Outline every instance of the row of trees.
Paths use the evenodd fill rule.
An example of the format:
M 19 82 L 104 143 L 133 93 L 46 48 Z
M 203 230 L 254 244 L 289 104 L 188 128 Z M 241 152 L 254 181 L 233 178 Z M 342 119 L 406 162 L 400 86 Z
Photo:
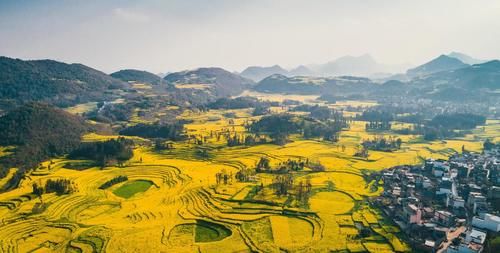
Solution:
M 367 131 L 372 130 L 390 130 L 392 125 L 391 125 L 390 121 L 368 121 L 370 122 L 366 123 L 365 128 Z
M 168 124 L 167 123 L 163 124 L 158 123 L 152 124 L 144 124 L 142 123 L 122 129 L 119 133 L 126 136 L 137 136 L 147 138 L 161 138 L 167 140 L 177 141 L 185 139 L 184 130 L 184 123 L 177 121 L 176 122 Z
M 289 174 L 283 175 L 278 175 L 274 177 L 272 187 L 274 189 L 275 193 L 278 197 L 290 195 L 294 196 L 298 206 L 307 206 L 310 198 L 312 194 L 312 185 L 310 179 L 306 179 L 305 181 L 301 180 L 298 184 L 295 185 L 293 176 Z
M 70 194 L 76 191 L 76 187 L 72 181 L 67 179 L 59 179 L 51 180 L 53 179 L 48 179 L 45 183 L 45 185 L 44 185 L 40 183 L 34 183 L 32 186 L 32 193 L 40 197 L 45 193 L 56 193 L 57 195 Z
M 258 173 L 267 173 L 284 174 L 288 173 L 292 171 L 302 171 L 306 167 L 312 169 L 312 171 L 317 172 L 324 171 L 325 167 L 319 162 L 314 162 L 308 159 L 289 159 L 283 162 L 281 162 L 274 168 L 271 167 L 269 159 L 265 157 L 261 157 L 256 166 L 255 171 Z
M 226 137 L 227 141 L 227 145 L 230 147 L 235 146 L 242 146 L 240 145 L 250 146 L 258 144 L 262 144 L 267 142 L 266 138 L 261 136 L 258 134 L 250 134 L 242 135 L 244 134 L 239 135 L 235 133 L 233 136 L 229 135 Z
M 222 184 L 226 185 L 228 184 L 232 184 L 233 179 L 233 175 L 232 172 L 229 173 L 224 169 L 217 173 L 216 174 L 216 183 L 217 185 Z
M 370 140 L 365 140 L 362 142 L 362 146 L 366 149 L 370 150 L 383 151 L 392 151 L 397 150 L 401 148 L 402 140 L 398 138 L 391 136 L 390 135 L 388 139 L 383 136 L 377 136 Z
M 120 176 L 115 177 L 107 181 L 98 188 L 103 190 L 108 188 L 116 184 L 127 181 L 128 179 L 128 177 L 124 175 L 120 175 Z

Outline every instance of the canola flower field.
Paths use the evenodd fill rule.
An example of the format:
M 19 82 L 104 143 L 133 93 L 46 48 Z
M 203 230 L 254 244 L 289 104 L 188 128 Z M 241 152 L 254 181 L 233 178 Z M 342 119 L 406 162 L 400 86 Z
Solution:
M 224 139 L 208 138 L 205 147 L 210 156 L 201 158 L 195 154 L 196 145 L 188 141 L 176 142 L 173 149 L 157 152 L 146 140 L 135 138 L 134 157 L 122 167 L 91 168 L 83 170 L 69 169 L 67 164 L 85 162 L 69 160 L 64 157 L 47 161 L 23 179 L 19 188 L 0 194 L 0 252 L 305 252 L 324 252 L 337 251 L 360 252 L 410 252 L 397 226 L 387 221 L 378 210 L 369 205 L 365 199 L 381 194 L 383 182 L 367 182 L 363 176 L 363 171 L 376 171 L 401 164 L 418 164 L 425 158 L 446 158 L 454 152 L 461 152 L 462 148 L 472 151 L 481 151 L 484 138 L 497 137 L 500 121 L 488 121 L 488 125 L 477 128 L 472 134 L 460 139 L 430 142 L 421 141 L 418 136 L 402 135 L 403 144 L 401 149 L 391 153 L 371 151 L 365 160 L 352 156 L 362 140 L 381 134 L 394 136 L 393 133 L 365 132 L 365 122 L 353 122 L 348 129 L 342 131 L 339 142 L 335 143 L 317 140 L 307 140 L 292 135 L 293 141 L 283 146 L 268 144 L 252 146 L 226 147 Z M 241 168 L 253 168 L 262 157 L 268 158 L 272 165 L 291 159 L 307 159 L 320 162 L 327 170 L 313 173 L 294 173 L 294 181 L 309 180 L 314 188 L 308 206 L 299 207 L 292 205 L 286 196 L 277 197 L 270 188 L 274 175 L 260 173 L 257 182 L 243 183 L 233 180 L 227 185 L 216 184 L 216 174 L 223 170 L 234 175 Z M 205 136 L 211 132 L 230 131 L 243 134 L 245 121 L 253 119 L 250 110 L 229 110 L 236 115 L 232 123 L 224 115 L 228 110 L 213 110 L 201 113 L 187 112 L 178 117 L 193 120 L 186 127 L 187 134 Z M 44 194 L 40 199 L 32 193 L 32 184 L 60 178 L 71 179 L 77 191 L 69 195 Z M 105 182 L 118 176 L 127 176 L 128 180 L 104 189 L 99 189 Z M 100 141 L 117 137 L 92 134 L 83 137 L 87 141 Z M 368 237 L 360 237 L 361 228 L 370 228 L 374 233 Z M 0 181 L 3 185 L 14 172 L 13 168 L 8 176 Z M 256 194 L 254 189 L 263 185 L 263 190 Z

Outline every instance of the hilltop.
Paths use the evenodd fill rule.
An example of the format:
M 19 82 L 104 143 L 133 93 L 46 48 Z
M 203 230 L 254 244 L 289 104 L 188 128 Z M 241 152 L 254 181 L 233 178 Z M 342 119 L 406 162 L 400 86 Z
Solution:
M 26 61 L 4 57 L 0 57 L 0 100 L 0 104 L 14 105 L 21 104 L 32 101 L 41 101 L 60 106 L 68 106 L 89 101 L 103 100 L 112 96 L 115 91 L 126 87 L 126 83 L 112 77 L 102 72 L 81 64 L 68 64 L 51 60 L 34 60 Z
M 245 69 L 240 75 L 241 76 L 252 80 L 258 82 L 267 77 L 274 74 L 289 75 L 288 71 L 284 69 L 278 65 L 273 65 L 275 66 L 265 67 L 255 66 L 251 66 Z
M 168 83 L 180 88 L 191 86 L 184 86 L 188 84 L 191 85 L 196 84 L 207 87 L 214 95 L 219 97 L 221 96 L 236 95 L 253 86 L 255 82 L 228 71 L 221 68 L 198 68 L 198 69 L 172 73 L 167 75 L 164 79 Z
M 110 76 L 123 81 L 127 82 L 144 83 L 148 84 L 157 85 L 161 84 L 163 81 L 161 77 L 152 73 L 146 71 L 131 69 L 124 69 L 126 70 L 121 70 L 110 74 Z
M 470 66 L 459 60 L 459 59 L 444 55 L 440 55 L 440 56 L 426 63 L 411 69 L 407 70 L 406 74 L 411 78 L 436 73 L 443 71 L 453 70 Z

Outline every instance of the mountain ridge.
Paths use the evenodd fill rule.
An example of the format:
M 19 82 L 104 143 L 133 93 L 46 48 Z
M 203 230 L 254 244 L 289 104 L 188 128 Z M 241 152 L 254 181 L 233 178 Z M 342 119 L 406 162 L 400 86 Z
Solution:
M 113 90 L 123 89 L 128 85 L 124 82 L 114 78 L 100 71 L 79 63 L 75 63 L 69 64 L 52 60 L 28 60 L 28 61 L 0 56 L 0 86 L 0 101 L 10 104 L 22 104 L 32 101 L 41 101 L 62 106 L 68 106 L 80 103 L 91 101 L 103 100 L 110 97 Z

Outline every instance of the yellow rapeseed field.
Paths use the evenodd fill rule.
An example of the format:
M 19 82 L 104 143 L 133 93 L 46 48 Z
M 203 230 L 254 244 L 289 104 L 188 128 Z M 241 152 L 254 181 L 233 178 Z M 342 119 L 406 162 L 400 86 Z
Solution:
M 406 135 L 396 136 L 403 140 L 402 149 L 394 152 L 381 152 L 371 151 L 366 159 L 353 156 L 362 140 L 378 135 L 395 136 L 392 133 L 374 133 L 365 131 L 365 122 L 353 122 L 350 128 L 342 131 L 340 141 L 335 143 L 318 140 L 305 140 L 298 136 L 292 136 L 292 141 L 283 146 L 268 144 L 252 146 L 226 147 L 224 138 L 217 139 L 215 133 L 245 134 L 245 123 L 259 118 L 251 116 L 251 110 L 212 110 L 208 112 L 184 112 L 179 118 L 193 120 L 186 127 L 187 134 L 198 138 L 207 137 L 201 146 L 207 150 L 207 157 L 198 157 L 195 151 L 199 147 L 190 140 L 174 143 L 174 149 L 156 152 L 148 140 L 131 137 L 137 143 L 133 158 L 121 167 L 91 168 L 83 170 L 68 169 L 67 163 L 78 163 L 63 157 L 46 161 L 24 178 L 16 189 L 0 194 L 0 252 L 251 252 L 278 252 L 285 250 L 292 252 L 322 252 L 340 250 L 378 252 L 409 251 L 409 247 L 397 237 L 398 229 L 387 223 L 377 210 L 370 208 L 363 199 L 380 194 L 382 188 L 364 180 L 363 171 L 374 171 L 401 164 L 417 164 L 427 157 L 445 158 L 454 151 L 461 152 L 463 145 L 466 150 L 480 151 L 484 138 L 497 138 L 500 121 L 489 121 L 487 126 L 474 130 L 473 134 L 460 139 L 422 143 L 417 136 Z M 253 168 L 262 157 L 269 159 L 272 167 L 289 159 L 316 161 L 325 166 L 325 172 L 294 173 L 295 184 L 300 181 L 310 181 L 313 192 L 306 206 L 292 206 L 288 196 L 276 196 L 272 187 L 274 174 L 259 174 L 253 183 L 237 183 L 233 176 L 242 168 Z M 40 198 L 31 193 L 33 184 L 61 178 L 69 179 L 77 190 L 67 195 L 45 194 Z M 113 193 L 129 182 L 143 180 L 151 182 L 152 186 L 126 198 Z M 374 238 L 356 239 L 359 231 L 354 222 L 373 228 Z M 127 176 L 129 181 L 119 183 L 104 190 L 99 189 L 100 185 L 118 176 Z M 223 171 L 232 177 L 228 185 L 216 185 L 216 174 Z M 84 141 L 101 141 L 118 137 L 89 134 L 84 136 Z M 347 102 L 337 106 L 374 106 L 373 102 Z M 11 170 L 8 176 L 0 181 L 1 187 L 16 170 Z

